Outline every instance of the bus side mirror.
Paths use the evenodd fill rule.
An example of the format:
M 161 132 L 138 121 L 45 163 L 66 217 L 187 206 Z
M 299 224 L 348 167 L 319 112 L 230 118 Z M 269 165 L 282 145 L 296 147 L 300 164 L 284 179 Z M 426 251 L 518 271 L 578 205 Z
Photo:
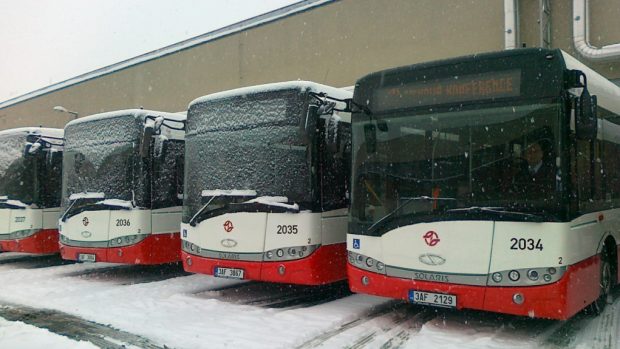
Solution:
M 140 142 L 140 156 L 144 158 L 148 157 L 151 144 L 151 140 L 154 133 L 154 127 L 149 125 L 148 125 L 143 128 L 143 130 Z
M 24 148 L 24 151 L 23 156 L 26 157 L 30 156 L 31 155 L 30 151 L 32 147 L 32 143 L 27 143 Z
M 366 152 L 367 154 L 371 154 L 376 152 L 377 143 L 376 132 L 376 128 L 374 124 L 368 124 L 364 125 L 364 130 L 365 140 Z
M 597 116 L 597 97 L 589 94 L 588 90 L 584 88 L 583 92 L 577 100 L 575 112 L 575 122 L 576 138 L 582 140 L 591 140 L 596 138 L 598 125 Z

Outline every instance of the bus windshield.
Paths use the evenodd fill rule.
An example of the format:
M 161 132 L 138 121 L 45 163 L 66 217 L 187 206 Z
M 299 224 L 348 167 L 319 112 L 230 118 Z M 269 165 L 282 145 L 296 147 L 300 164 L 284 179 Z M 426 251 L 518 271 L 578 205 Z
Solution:
M 80 195 L 127 201 L 138 207 L 148 207 L 148 173 L 146 169 L 147 163 L 139 156 L 139 140 L 141 123 L 132 115 L 83 122 L 67 126 L 65 134 L 66 138 L 63 175 L 63 207 L 69 205 L 70 196 L 76 197 Z
M 284 197 L 288 203 L 308 207 L 311 201 L 311 172 L 308 145 L 300 127 L 304 109 L 303 94 L 296 90 L 285 90 L 259 93 L 205 102 L 190 109 L 188 120 L 186 139 L 186 191 L 183 220 L 186 224 L 199 210 L 204 217 L 209 216 L 210 207 L 205 207 L 210 201 L 214 209 L 221 208 L 227 199 L 236 202 L 240 199 L 236 196 L 222 196 L 211 202 L 212 197 L 201 195 L 206 190 L 222 190 L 227 191 L 250 190 L 257 194 L 245 200 L 255 197 Z M 257 205 L 247 205 L 247 209 L 255 209 Z M 264 210 L 270 209 L 270 205 L 262 205 Z
M 8 200 L 14 200 L 29 205 L 35 202 L 35 165 L 34 157 L 28 157 L 24 156 L 24 148 L 26 144 L 26 133 L 17 133 L 3 136 L 0 139 L 0 197 L 4 197 Z
M 558 155 L 560 104 L 545 103 L 442 112 L 404 112 L 376 117 L 363 116 L 353 124 L 355 151 L 353 162 L 352 228 L 355 234 L 379 235 L 398 226 L 440 220 L 485 219 L 500 220 L 535 221 L 555 215 L 560 211 L 560 189 L 563 176 L 558 169 L 559 160 Z

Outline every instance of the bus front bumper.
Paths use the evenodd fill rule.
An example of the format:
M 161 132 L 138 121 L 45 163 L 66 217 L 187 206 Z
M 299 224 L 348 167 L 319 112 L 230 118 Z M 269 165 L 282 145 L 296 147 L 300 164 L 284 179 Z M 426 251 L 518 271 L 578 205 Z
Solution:
M 374 273 L 360 269 L 347 263 L 347 268 L 350 288 L 354 292 L 374 295 L 398 299 L 408 300 L 410 290 L 422 291 L 453 295 L 457 296 L 457 309 L 472 309 L 539 318 L 566 320 L 594 301 L 599 295 L 599 277 L 600 259 L 597 255 L 568 267 L 566 273 L 559 281 L 552 284 L 538 286 L 512 287 L 474 286 L 405 279 Z M 524 300 L 519 305 L 513 300 L 516 294 L 520 294 Z
M 307 257 L 298 260 L 275 262 L 247 261 L 209 258 L 182 251 L 182 258 L 185 271 L 204 274 L 213 275 L 216 267 L 239 269 L 243 270 L 243 279 L 250 280 L 307 285 L 321 285 L 346 279 L 346 244 L 341 243 L 330 245 L 324 245 L 320 247 Z
M 133 245 L 118 247 L 104 248 L 70 246 L 60 243 L 60 252 L 63 259 L 70 260 L 80 260 L 80 255 L 94 255 L 95 262 L 101 262 L 148 265 L 176 262 L 180 260 L 181 241 L 179 233 L 165 233 L 161 234 L 151 234 L 143 240 Z

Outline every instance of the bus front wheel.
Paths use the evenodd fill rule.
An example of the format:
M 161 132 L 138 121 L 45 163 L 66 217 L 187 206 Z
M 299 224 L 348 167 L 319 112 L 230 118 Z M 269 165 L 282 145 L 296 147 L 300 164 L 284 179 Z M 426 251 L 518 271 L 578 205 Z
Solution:
M 588 312 L 596 316 L 600 314 L 604 311 L 605 307 L 612 302 L 611 297 L 611 292 L 613 279 L 611 261 L 611 255 L 606 248 L 601 254 L 600 273 L 600 280 L 599 284 L 600 290 L 599 296 L 589 307 Z

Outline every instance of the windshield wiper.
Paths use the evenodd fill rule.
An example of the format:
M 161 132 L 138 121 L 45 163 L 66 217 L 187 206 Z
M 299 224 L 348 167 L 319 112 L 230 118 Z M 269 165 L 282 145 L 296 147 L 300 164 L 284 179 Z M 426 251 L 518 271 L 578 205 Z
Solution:
M 400 210 L 411 203 L 417 201 L 456 201 L 456 198 L 444 198 L 440 197 L 420 196 L 409 198 L 407 200 L 390 212 L 384 216 L 376 222 L 370 226 L 367 230 L 368 231 L 372 230 L 376 226 L 382 223 L 395 214 Z
M 514 211 L 509 211 L 502 207 L 483 207 L 473 206 L 466 208 L 461 208 L 449 209 L 444 212 L 449 213 L 455 213 L 459 212 L 472 213 L 488 213 L 495 214 L 503 216 L 510 216 L 524 218 L 529 221 L 539 222 L 543 222 L 544 218 L 540 215 L 530 213 Z
M 221 197 L 222 195 L 215 195 L 210 198 L 208 202 L 200 208 L 194 216 L 190 219 L 189 224 L 193 227 L 201 221 L 214 215 L 214 212 L 220 212 L 226 210 L 227 213 L 240 212 L 250 212 L 247 207 L 260 206 L 274 207 L 269 212 L 291 212 L 298 213 L 300 210 L 299 205 L 295 203 L 290 204 L 288 198 L 283 196 L 264 196 L 258 197 L 242 202 L 228 202 L 213 210 L 207 212 L 207 208 L 216 197 Z M 227 196 L 231 195 L 223 195 Z
M 106 207 L 118 209 L 123 210 L 130 210 L 132 207 L 125 203 L 127 201 L 112 199 L 108 199 L 101 201 L 86 203 L 80 205 L 74 209 L 73 209 L 77 202 L 80 202 L 89 198 L 77 198 L 72 201 L 70 205 L 63 214 L 60 219 L 63 223 L 68 218 L 84 211 L 86 211 L 85 208 L 100 207 Z
M 198 217 L 205 211 L 210 204 L 216 197 L 215 195 L 211 197 L 208 202 L 201 207 L 197 212 L 190 220 L 189 222 L 190 226 L 194 227 L 196 226 Z
M 17 200 L 0 199 L 0 208 L 17 209 L 25 209 L 29 206 L 28 205 L 18 200 Z

